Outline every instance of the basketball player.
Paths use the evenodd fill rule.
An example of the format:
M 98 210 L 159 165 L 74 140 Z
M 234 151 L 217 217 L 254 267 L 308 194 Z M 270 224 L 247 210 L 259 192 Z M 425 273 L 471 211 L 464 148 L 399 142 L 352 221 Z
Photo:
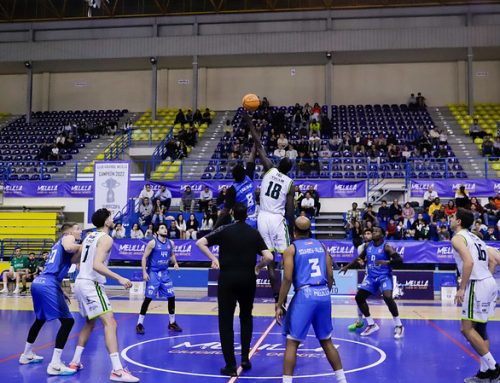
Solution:
M 79 304 L 80 314 L 86 318 L 86 323 L 80 333 L 77 346 L 70 367 L 76 370 L 84 368 L 80 361 L 82 353 L 98 318 L 100 318 L 104 328 L 106 346 L 111 360 L 113 369 L 110 375 L 110 380 L 122 382 L 139 382 L 138 378 L 134 377 L 127 369 L 123 368 L 118 354 L 117 327 L 109 300 L 103 287 L 107 277 L 113 278 L 126 288 L 130 288 L 132 284 L 129 280 L 111 271 L 107 266 L 113 241 L 109 234 L 114 225 L 110 210 L 102 208 L 97 210 L 92 216 L 92 222 L 98 231 L 90 233 L 84 240 L 82 246 L 82 253 L 80 261 L 80 271 L 76 280 L 74 290 Z
M 47 368 L 47 374 L 52 375 L 74 375 L 76 371 L 65 366 L 61 359 L 62 352 L 74 323 L 73 319 L 65 299 L 69 300 L 62 290 L 61 283 L 66 276 L 72 263 L 78 262 L 82 246 L 75 242 L 81 239 L 81 230 L 78 225 L 70 223 L 64 223 L 61 229 L 62 235 L 52 248 L 44 269 L 39 276 L 35 278 L 32 284 L 31 291 L 36 319 L 30 329 L 28 335 L 24 351 L 19 358 L 19 364 L 41 363 L 44 358 L 33 353 L 33 345 L 43 325 L 48 321 L 59 319 L 61 325 L 57 334 L 52 359 Z
M 464 383 L 476 383 L 497 382 L 500 376 L 500 369 L 489 349 L 489 344 L 486 326 L 489 318 L 494 316 L 497 296 L 497 285 L 489 268 L 496 264 L 496 257 L 494 252 L 479 238 L 467 229 L 474 223 L 474 217 L 471 211 L 459 207 L 456 213 L 450 217 L 450 227 L 455 234 L 452 240 L 453 253 L 461 279 L 460 285 L 455 298 L 456 302 L 462 305 L 461 332 L 480 356 L 480 369 L 476 375 L 465 379 Z M 495 260 L 490 255 L 494 255 Z
M 182 330 L 175 321 L 175 297 L 172 280 L 169 275 L 168 268 L 170 260 L 173 264 L 175 270 L 180 269 L 174 254 L 174 242 L 167 239 L 168 231 L 166 224 L 161 223 L 154 228 L 155 238 L 148 242 L 141 262 L 143 273 L 143 277 L 146 282 L 146 289 L 145 298 L 142 305 L 136 328 L 137 334 L 144 334 L 145 330 L 143 324 L 145 315 L 152 300 L 158 296 L 167 298 L 168 302 L 169 322 L 168 329 L 172 331 L 182 332 Z
M 332 260 L 326 249 L 319 241 L 310 238 L 310 221 L 305 217 L 299 217 L 295 222 L 294 233 L 296 239 L 293 244 L 286 249 L 283 255 L 284 269 L 284 276 L 275 313 L 277 322 L 281 324 L 283 313 L 282 306 L 292 283 L 294 287 L 295 292 L 289 306 L 283 322 L 283 334 L 287 336 L 282 383 L 291 383 L 296 362 L 297 350 L 301 342 L 305 341 L 309 328 L 311 324 L 330 364 L 334 370 L 337 382 L 347 383 L 339 354 L 332 342 L 331 338 L 333 330 L 331 315 L 330 291 L 333 284 Z
M 365 228 L 363 235 L 364 243 L 357 247 L 357 254 L 360 255 L 368 244 L 368 243 L 372 241 L 372 229 L 368 228 L 366 230 Z M 356 322 L 348 326 L 348 330 L 351 331 L 356 331 L 356 330 L 364 327 L 363 315 L 359 308 L 359 306 L 357 309 L 358 319 Z M 366 264 L 365 263 L 358 255 L 357 262 L 360 266 L 364 266 Z
M 379 330 L 379 326 L 374 321 L 370 314 L 367 299 L 370 295 L 382 292 L 383 298 L 393 317 L 395 326 L 394 331 L 394 339 L 401 339 L 404 335 L 404 328 L 399 317 L 398 307 L 393 297 L 392 265 L 397 265 L 402 263 L 402 259 L 395 249 L 384 241 L 385 231 L 379 227 L 374 227 L 372 233 L 372 242 L 368 243 L 360 255 L 349 264 L 343 267 L 340 271 L 345 273 L 347 270 L 359 262 L 358 258 L 367 264 L 367 274 L 359 288 L 355 298 L 359 309 L 364 316 L 368 325 L 366 329 L 359 335 L 364 336 L 368 336 Z
M 258 217 L 258 229 L 268 248 L 272 252 L 283 254 L 290 244 L 290 238 L 294 236 L 291 229 L 294 218 L 294 195 L 293 180 L 287 176 L 288 172 L 292 169 L 292 163 L 290 159 L 286 157 L 281 160 L 277 168 L 273 165 L 272 161 L 268 158 L 266 152 L 261 143 L 261 138 L 248 114 L 244 114 L 244 119 L 249 128 L 253 138 L 255 148 L 264 167 L 265 173 L 262 180 L 260 198 L 260 207 Z M 272 261 L 268 266 L 269 277 L 274 297 L 276 302 L 279 295 L 279 289 L 277 281 L 276 264 Z M 286 222 L 290 223 L 290 230 Z

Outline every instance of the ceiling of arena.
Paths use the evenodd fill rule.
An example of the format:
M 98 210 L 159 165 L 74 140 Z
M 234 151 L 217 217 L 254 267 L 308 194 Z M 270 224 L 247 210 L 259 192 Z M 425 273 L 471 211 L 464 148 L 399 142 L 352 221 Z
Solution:
M 290 11 L 309 10 L 392 7 L 457 5 L 461 4 L 500 3 L 499 0 L 357 0 L 94 0 L 102 3 L 101 9 L 92 10 L 93 18 L 131 17 L 204 14 L 225 13 Z M 6 22 L 36 20 L 55 20 L 81 18 L 87 18 L 88 4 L 89 0 L 0 0 L 0 22 Z

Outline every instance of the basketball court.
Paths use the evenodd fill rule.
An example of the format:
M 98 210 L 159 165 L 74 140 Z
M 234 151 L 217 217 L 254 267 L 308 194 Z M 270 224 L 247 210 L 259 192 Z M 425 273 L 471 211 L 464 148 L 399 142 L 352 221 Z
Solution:
M 142 336 L 134 332 L 141 300 L 131 300 L 124 292 L 110 290 L 110 295 L 116 315 L 121 355 L 128 368 L 145 383 L 168 382 L 233 382 L 237 380 L 244 382 L 280 382 L 285 341 L 279 326 L 274 324 L 273 311 L 274 305 L 268 300 L 257 300 L 254 308 L 253 369 L 233 379 L 219 375 L 219 369 L 224 364 L 219 341 L 216 301 L 201 294 L 178 291 L 177 321 L 184 331 L 180 334 L 167 331 L 168 319 L 166 301 L 153 301 L 145 321 L 146 334 Z M 334 343 L 340 352 L 349 383 L 374 382 L 429 383 L 462 382 L 464 377 L 473 375 L 479 367 L 478 358 L 459 332 L 459 307 L 442 305 L 437 301 L 418 302 L 398 301 L 406 332 L 403 340 L 392 339 L 393 324 L 388 311 L 382 301 L 369 301 L 373 316 L 381 325 L 381 330 L 369 337 L 362 337 L 347 330 L 347 326 L 354 321 L 356 309 L 352 298 L 335 297 L 332 301 L 333 307 Z M 90 382 L 107 381 L 111 367 L 105 347 L 102 326 L 96 327 L 82 358 L 85 368 L 72 377 L 48 377 L 45 370 L 52 353 L 53 343 L 59 324 L 55 321 L 46 324 L 35 345 L 37 353 L 45 357 L 45 361 L 38 365 L 18 365 L 18 357 L 24 346 L 25 338 L 33 319 L 31 297 L 0 297 L 2 324 L 0 328 L 0 367 L 2 371 L 2 382 Z M 335 381 L 332 372 L 314 335 L 310 332 L 307 341 L 299 349 L 294 382 L 311 382 L 318 383 Z M 79 332 L 84 322 L 76 311 L 76 303 L 73 299 L 71 306 L 76 322 L 63 354 L 63 360 L 69 362 L 75 348 Z M 500 322 L 496 320 L 489 324 L 491 351 L 495 356 L 500 353 Z M 238 319 L 235 315 L 235 332 L 238 332 Z M 500 311 L 497 307 L 496 318 L 500 318 Z M 237 343 L 239 334 L 234 334 Z

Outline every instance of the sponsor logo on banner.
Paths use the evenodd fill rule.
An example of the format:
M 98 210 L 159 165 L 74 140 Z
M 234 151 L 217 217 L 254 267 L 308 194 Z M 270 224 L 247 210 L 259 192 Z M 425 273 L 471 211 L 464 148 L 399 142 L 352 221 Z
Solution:
M 72 185 L 70 189 L 71 193 L 78 194 L 87 194 L 91 192 L 92 190 L 92 185 Z
M 139 243 L 137 244 L 120 244 L 118 250 L 121 254 L 143 254 L 145 250 L 146 246 L 147 245 L 143 243 Z
M 428 190 L 429 186 L 435 187 L 433 186 L 435 186 L 433 182 L 426 182 L 418 183 L 412 182 L 411 185 L 411 190 L 424 192 Z
M 465 186 L 465 188 L 467 191 L 474 192 L 476 189 L 476 183 L 470 183 L 472 182 L 465 183 L 459 182 L 461 183 L 456 183 L 452 184 L 452 189 L 454 190 L 458 190 L 461 186 Z
M 356 184 L 348 185 L 344 185 L 340 184 L 334 186 L 334 190 L 340 192 L 353 192 L 357 191 L 357 186 Z
M 496 182 L 494 182 L 494 189 L 495 193 L 498 193 L 500 190 L 500 183 Z
M 60 185 L 41 185 L 37 186 L 37 194 L 53 194 L 57 195 L 58 193 L 58 186 Z
M 318 189 L 318 184 L 316 183 L 303 183 L 299 185 L 300 190 L 303 192 L 309 190 L 310 186 L 313 186 L 313 189 L 316 190 Z
M 4 190 L 6 194 L 23 194 L 23 185 L 10 185 L 6 184 Z
M 354 245 L 335 245 L 327 247 L 329 254 L 333 257 L 337 259 L 348 258 L 353 258 L 355 253 L 355 249 Z
M 183 184 L 180 186 L 180 190 L 183 191 L 188 187 L 190 187 L 193 192 L 200 192 L 204 190 L 205 186 L 205 185 L 197 183 L 195 184 Z

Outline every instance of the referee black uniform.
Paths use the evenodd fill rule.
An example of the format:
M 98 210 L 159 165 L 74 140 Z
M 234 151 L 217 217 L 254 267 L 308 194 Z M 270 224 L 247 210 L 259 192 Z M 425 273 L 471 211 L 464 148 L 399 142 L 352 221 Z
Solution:
M 218 283 L 219 329 L 222 349 L 226 365 L 223 371 L 229 375 L 236 372 L 236 362 L 234 352 L 234 339 L 233 320 L 237 301 L 240 308 L 240 318 L 242 357 L 242 367 L 251 368 L 248 359 L 253 329 L 253 322 L 252 311 L 256 288 L 256 281 L 255 268 L 258 254 L 268 248 L 258 231 L 246 224 L 244 218 L 232 224 L 221 226 L 205 237 L 209 246 L 219 245 L 219 254 L 220 272 Z

